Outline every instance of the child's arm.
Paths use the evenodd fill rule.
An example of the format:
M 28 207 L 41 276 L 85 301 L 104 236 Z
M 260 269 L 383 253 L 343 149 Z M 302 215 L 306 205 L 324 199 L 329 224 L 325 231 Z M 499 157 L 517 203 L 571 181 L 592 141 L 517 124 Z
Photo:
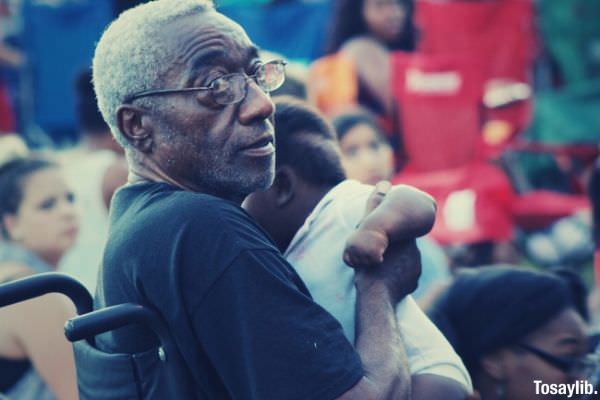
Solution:
M 344 255 L 344 261 L 352 267 L 358 267 L 367 265 L 378 264 L 382 262 L 384 253 L 390 243 L 411 239 L 424 235 L 431 230 L 435 220 L 436 204 L 434 199 L 424 192 L 406 185 L 393 186 L 392 189 L 387 182 L 378 184 L 375 192 L 371 197 L 367 206 L 367 213 L 357 229 L 347 240 Z

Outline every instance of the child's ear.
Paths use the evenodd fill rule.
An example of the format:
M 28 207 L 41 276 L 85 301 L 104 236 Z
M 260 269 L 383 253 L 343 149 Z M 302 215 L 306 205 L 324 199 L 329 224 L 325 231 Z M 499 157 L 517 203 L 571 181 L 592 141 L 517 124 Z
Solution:
M 506 350 L 502 349 L 496 351 L 493 353 L 483 356 L 481 360 L 481 366 L 482 370 L 490 376 L 497 381 L 502 381 L 506 380 L 506 376 L 507 372 L 506 370 L 507 358 Z
M 287 166 L 282 167 L 277 169 L 274 181 L 272 187 L 275 193 L 275 205 L 280 208 L 287 206 L 294 198 L 297 187 L 297 177 L 293 169 Z

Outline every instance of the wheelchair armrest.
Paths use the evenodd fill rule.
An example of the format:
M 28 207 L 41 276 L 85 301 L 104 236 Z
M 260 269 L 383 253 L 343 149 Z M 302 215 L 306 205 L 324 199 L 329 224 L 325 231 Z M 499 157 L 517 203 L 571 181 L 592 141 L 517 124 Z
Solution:
M 65 334 L 69 341 L 73 342 L 89 338 L 116 329 L 132 324 L 139 324 L 152 330 L 162 342 L 165 338 L 164 333 L 165 331 L 159 318 L 152 310 L 137 304 L 128 303 L 108 307 L 75 317 L 67 321 L 65 325 Z
M 6 306 L 51 293 L 60 293 L 65 295 L 71 299 L 76 306 L 78 314 L 84 314 L 90 312 L 93 308 L 93 301 L 91 296 L 87 289 L 77 280 L 65 274 L 54 272 L 47 272 L 26 277 L 5 283 L 0 286 L 0 307 Z

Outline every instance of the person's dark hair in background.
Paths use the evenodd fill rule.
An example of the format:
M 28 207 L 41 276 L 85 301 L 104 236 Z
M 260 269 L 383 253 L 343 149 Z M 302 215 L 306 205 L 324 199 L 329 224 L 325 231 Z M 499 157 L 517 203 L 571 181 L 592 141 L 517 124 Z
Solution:
M 109 128 L 99 111 L 93 86 L 91 70 L 87 69 L 79 74 L 76 78 L 75 86 L 76 92 L 76 110 L 81 131 L 86 134 L 93 135 L 105 135 L 109 132 Z
M 286 132 L 277 136 L 276 165 L 291 165 L 302 178 L 317 185 L 336 185 L 345 179 L 345 174 L 341 164 L 339 154 L 331 154 L 338 148 L 334 146 L 322 146 L 322 139 L 336 141 L 335 131 L 323 118 L 319 118 L 311 108 L 306 104 L 287 96 L 281 96 L 274 99 L 277 105 L 277 111 L 275 115 L 275 125 L 277 132 Z M 310 140 L 314 136 L 317 140 Z
M 372 114 L 366 111 L 361 111 L 357 110 L 357 112 L 341 114 L 333 119 L 332 122 L 337 134 L 338 140 L 342 140 L 345 135 L 352 128 L 357 125 L 362 124 L 368 125 L 375 130 L 382 139 L 386 139 L 379 124 Z
M 386 39 L 382 35 L 378 35 L 378 39 L 386 42 L 386 46 L 390 50 L 402 50 L 411 51 L 415 49 L 416 31 L 412 19 L 414 5 L 412 0 L 338 0 L 334 3 L 333 10 L 333 20 L 326 52 L 333 53 L 337 51 L 343 46 L 345 42 L 352 38 L 370 33 L 376 35 L 377 33 L 372 31 L 365 17 L 365 10 L 367 6 L 376 7 L 384 7 L 390 3 L 398 3 L 404 11 L 404 22 L 400 31 L 392 38 Z
M 516 400 L 536 398 L 533 381 L 537 379 L 547 383 L 568 383 L 586 377 L 591 363 L 584 355 L 587 351 L 587 341 L 584 321 L 587 317 L 586 294 L 584 286 L 575 275 L 562 271 L 558 273 L 540 272 L 523 268 L 494 266 L 461 271 L 455 281 L 439 299 L 429 312 L 431 319 L 446 336 L 462 358 L 473 379 L 474 385 L 484 399 L 503 398 Z

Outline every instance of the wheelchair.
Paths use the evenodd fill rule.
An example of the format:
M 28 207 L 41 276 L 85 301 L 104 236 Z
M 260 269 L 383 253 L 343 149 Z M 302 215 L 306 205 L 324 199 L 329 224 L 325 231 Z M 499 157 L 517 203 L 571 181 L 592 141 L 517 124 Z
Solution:
M 94 311 L 92 297 L 85 287 L 77 280 L 67 275 L 55 272 L 47 272 L 23 278 L 0 285 L 0 307 L 6 306 L 51 293 L 60 293 L 69 297 L 76 307 L 78 316 L 67 321 L 65 325 L 65 335 L 73 344 L 77 375 L 78 392 L 81 400 L 140 400 L 163 399 L 170 397 L 178 399 L 193 399 L 202 397 L 193 386 L 190 374 L 185 368 L 181 356 L 165 326 L 155 312 L 138 304 L 121 304 Z M 131 324 L 140 324 L 156 337 L 156 344 L 143 352 L 135 353 L 111 353 L 103 351 L 96 347 L 95 336 Z

